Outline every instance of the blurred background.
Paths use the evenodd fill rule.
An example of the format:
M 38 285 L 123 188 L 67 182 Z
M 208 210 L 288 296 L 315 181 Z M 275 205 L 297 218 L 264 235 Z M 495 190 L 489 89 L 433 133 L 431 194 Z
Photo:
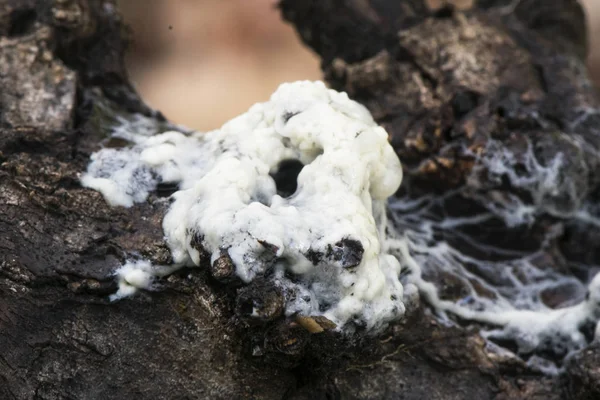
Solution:
M 133 32 L 134 43 L 127 60 L 132 80 L 148 104 L 160 110 L 172 121 L 199 130 L 207 130 L 220 127 L 227 120 L 245 111 L 255 102 L 267 100 L 281 82 L 303 79 L 320 79 L 319 59 L 307 48 L 302 45 L 291 26 L 284 23 L 275 7 L 276 0 L 118 0 L 119 6 Z M 583 0 L 587 12 L 591 43 L 589 65 L 593 77 L 600 86 L 600 0 Z

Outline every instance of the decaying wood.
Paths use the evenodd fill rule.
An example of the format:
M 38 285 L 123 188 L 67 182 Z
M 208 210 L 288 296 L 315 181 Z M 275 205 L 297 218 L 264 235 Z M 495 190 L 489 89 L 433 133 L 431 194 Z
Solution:
M 113 0 L 0 0 L 0 399 L 89 399 L 302 398 L 505 399 L 588 399 L 600 397 L 600 381 L 595 367 L 600 351 L 595 345 L 571 359 L 566 375 L 554 378 L 530 374 L 524 365 L 492 358 L 484 349 L 485 343 L 474 330 L 442 327 L 421 308 L 380 336 L 349 343 L 314 321 L 250 326 L 235 315 L 237 290 L 208 277 L 208 267 L 181 271 L 161 281 L 161 290 L 111 304 L 106 296 L 116 290 L 111 272 L 132 252 L 162 265 L 171 257 L 163 242 L 161 224 L 167 202 L 157 196 L 128 210 L 109 207 L 98 193 L 79 187 L 78 178 L 114 118 L 141 114 L 154 121 L 158 130 L 169 125 L 163 116 L 145 106 L 130 86 L 122 60 L 128 37 Z M 459 189 L 464 198 L 498 189 L 492 181 L 466 179 L 473 166 L 472 153 L 484 148 L 490 136 L 517 153 L 524 150 L 523 137 L 534 143 L 539 158 L 550 158 L 560 149 L 566 156 L 564 173 L 574 189 L 568 197 L 555 200 L 568 209 L 596 196 L 600 118 L 598 100 L 584 70 L 585 29 L 582 11 L 576 1 L 516 0 L 441 1 L 409 0 L 282 0 L 280 7 L 285 18 L 295 25 L 304 41 L 320 54 L 327 82 L 366 105 L 389 132 L 406 170 L 405 191 L 415 194 Z M 596 247 L 600 231 L 580 232 L 564 222 L 564 240 L 549 249 L 547 258 L 560 269 L 566 259 L 599 265 Z M 536 233 L 557 217 L 549 216 L 527 231 L 508 232 L 516 242 L 540 240 Z M 575 134 L 593 151 L 583 152 L 571 143 Z

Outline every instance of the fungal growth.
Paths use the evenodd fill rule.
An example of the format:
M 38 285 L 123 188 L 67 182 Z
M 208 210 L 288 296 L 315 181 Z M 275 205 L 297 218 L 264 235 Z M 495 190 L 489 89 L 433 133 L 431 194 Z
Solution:
M 113 300 L 153 287 L 155 278 L 166 275 L 178 267 L 207 265 L 214 279 L 242 286 L 237 295 L 236 313 L 255 321 L 267 322 L 286 315 L 311 333 L 333 328 L 345 333 L 362 332 L 377 333 L 420 298 L 430 305 L 437 316 L 451 323 L 479 322 L 492 350 L 509 350 L 535 368 L 548 373 L 558 372 L 563 358 L 594 340 L 600 315 L 600 276 L 594 278 L 590 268 L 578 279 L 563 269 L 548 265 L 544 247 L 558 236 L 559 224 L 531 233 L 530 229 L 542 215 L 551 215 L 550 222 L 568 218 L 600 225 L 593 207 L 582 208 L 581 190 L 564 177 L 562 154 L 542 163 L 531 148 L 519 155 L 490 139 L 487 151 L 478 159 L 473 174 L 488 174 L 485 183 L 511 184 L 515 193 L 476 185 L 440 196 L 394 197 L 402 178 L 401 166 L 384 129 L 378 126 L 364 107 L 319 82 L 284 83 L 267 102 L 254 105 L 249 111 L 207 134 L 170 131 L 152 136 L 145 130 L 118 129 L 112 136 L 131 143 L 127 148 L 105 148 L 94 154 L 81 184 L 100 191 L 111 205 L 129 207 L 156 192 L 172 193 L 170 208 L 163 221 L 164 234 L 175 264 L 171 266 L 154 266 L 142 260 L 130 261 L 115 272 L 120 287 Z M 568 292 L 569 303 L 552 293 Z
M 267 280 L 282 293 L 285 300 L 284 313 L 289 316 L 323 316 L 347 332 L 358 328 L 375 331 L 404 314 L 403 288 L 399 280 L 400 266 L 396 258 L 381 251 L 386 199 L 395 193 L 401 182 L 402 172 L 399 160 L 387 140 L 387 132 L 375 123 L 367 110 L 341 93 L 328 89 L 320 82 L 298 82 L 281 85 L 268 102 L 255 105 L 246 113 L 225 124 L 221 129 L 204 134 L 187 135 L 172 131 L 149 137 L 134 137 L 132 147 L 121 149 L 104 149 L 94 154 L 87 172 L 82 178 L 83 185 L 100 191 L 110 204 L 128 207 L 144 200 L 160 184 L 176 185 L 179 189 L 172 196 L 173 202 L 163 221 L 165 237 L 176 265 L 199 265 L 205 252 L 210 256 L 211 270 L 217 279 L 238 279 L 247 284 L 256 280 Z M 126 294 L 138 287 L 122 279 L 121 293 Z
M 557 209 L 556 198 L 570 193 L 562 190 L 552 193 L 551 188 L 568 186 L 561 181 L 561 154 L 543 166 L 530 150 L 524 153 L 526 169 L 519 171 L 522 176 L 515 180 L 516 157 L 504 149 L 502 166 L 496 157 L 479 159 L 481 169 L 485 167 L 493 174 L 506 173 L 516 187 L 531 191 L 529 202 L 514 196 L 501 196 L 489 191 L 467 196 L 459 191 L 449 192 L 443 196 L 399 197 L 388 200 L 388 236 L 384 240 L 384 250 L 401 260 L 404 287 L 413 284 L 418 287 L 420 298 L 432 307 L 437 316 L 449 323 L 480 323 L 482 336 L 488 339 L 488 350 L 525 361 L 532 369 L 551 374 L 560 373 L 565 359 L 598 338 L 600 315 L 600 275 L 594 266 L 580 266 L 576 276 L 564 266 L 553 264 L 547 253 L 550 246 L 561 235 L 563 223 L 555 217 L 547 219 L 555 224 L 540 225 L 545 213 L 573 215 L 570 223 L 583 226 L 597 223 L 597 210 L 586 205 L 585 212 L 568 210 L 574 202 L 562 202 L 563 206 Z M 484 196 L 491 196 L 496 202 L 488 201 Z M 537 231 L 531 226 L 542 226 Z

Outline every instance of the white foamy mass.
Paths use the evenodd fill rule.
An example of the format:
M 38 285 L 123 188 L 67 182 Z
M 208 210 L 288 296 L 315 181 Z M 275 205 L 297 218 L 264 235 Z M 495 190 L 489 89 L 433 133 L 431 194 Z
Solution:
M 128 207 L 145 200 L 158 183 L 175 182 L 180 186 L 162 225 L 175 263 L 179 265 L 200 265 L 200 253 L 191 243 L 199 240 L 214 261 L 226 251 L 235 265 L 237 274 L 245 283 L 266 275 L 284 290 L 287 298 L 286 314 L 324 315 L 340 327 L 362 326 L 368 330 L 378 329 L 404 313 L 403 289 L 399 279 L 400 267 L 396 258 L 381 252 L 382 222 L 385 218 L 384 201 L 398 190 L 402 177 L 401 165 L 387 138 L 387 132 L 375 123 L 366 108 L 348 98 L 346 94 L 327 89 L 322 82 L 298 82 L 281 85 L 268 102 L 255 105 L 246 113 L 225 124 L 221 129 L 204 134 L 197 133 L 187 136 L 178 132 L 133 138 L 134 146 L 126 149 L 104 149 L 94 154 L 87 172 L 81 179 L 83 185 L 100 191 L 110 204 Z M 298 182 L 296 188 L 280 188 L 289 184 L 290 180 Z

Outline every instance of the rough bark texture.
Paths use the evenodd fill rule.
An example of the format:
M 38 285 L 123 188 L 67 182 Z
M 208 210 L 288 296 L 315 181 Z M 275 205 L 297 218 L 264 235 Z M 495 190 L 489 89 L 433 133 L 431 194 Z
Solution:
M 161 224 L 167 202 L 156 195 L 131 209 L 109 208 L 98 193 L 80 187 L 77 178 L 113 120 L 142 114 L 160 129 L 169 125 L 162 116 L 146 107 L 129 84 L 123 62 L 127 34 L 112 0 L 0 0 L 0 399 L 194 399 L 198 398 L 322 399 L 591 399 L 600 398 L 599 347 L 595 344 L 569 361 L 566 375 L 554 378 L 533 374 L 521 363 L 490 357 L 475 330 L 440 326 L 421 308 L 377 338 L 348 341 L 329 333 L 310 335 L 282 320 L 263 327 L 246 326 L 235 314 L 236 291 L 212 280 L 204 268 L 180 271 L 161 282 L 162 290 L 112 304 L 106 296 L 116 289 L 110 272 L 134 251 L 157 263 L 168 263 L 170 255 L 163 242 Z M 581 7 L 573 0 L 547 2 L 543 0 L 456 2 L 413 0 L 285 0 L 280 4 L 284 17 L 296 26 L 302 38 L 322 56 L 324 73 L 330 84 L 365 104 L 389 132 L 406 170 L 405 192 L 412 194 L 457 190 L 462 198 L 483 200 L 495 193 L 514 190 L 504 183 L 472 178 L 473 152 L 482 151 L 491 137 L 516 154 L 525 151 L 524 137 L 533 143 L 539 159 L 551 159 L 559 149 L 565 153 L 563 172 L 569 189 L 545 200 L 549 214 L 525 231 L 490 230 L 489 241 L 510 235 L 507 246 L 534 247 L 545 236 L 539 233 L 561 222 L 561 240 L 549 246 L 545 261 L 559 268 L 570 268 L 568 260 L 600 265 L 596 248 L 600 231 L 580 228 L 554 211 L 569 211 L 597 197 L 600 137 L 598 101 L 584 71 L 585 31 Z

